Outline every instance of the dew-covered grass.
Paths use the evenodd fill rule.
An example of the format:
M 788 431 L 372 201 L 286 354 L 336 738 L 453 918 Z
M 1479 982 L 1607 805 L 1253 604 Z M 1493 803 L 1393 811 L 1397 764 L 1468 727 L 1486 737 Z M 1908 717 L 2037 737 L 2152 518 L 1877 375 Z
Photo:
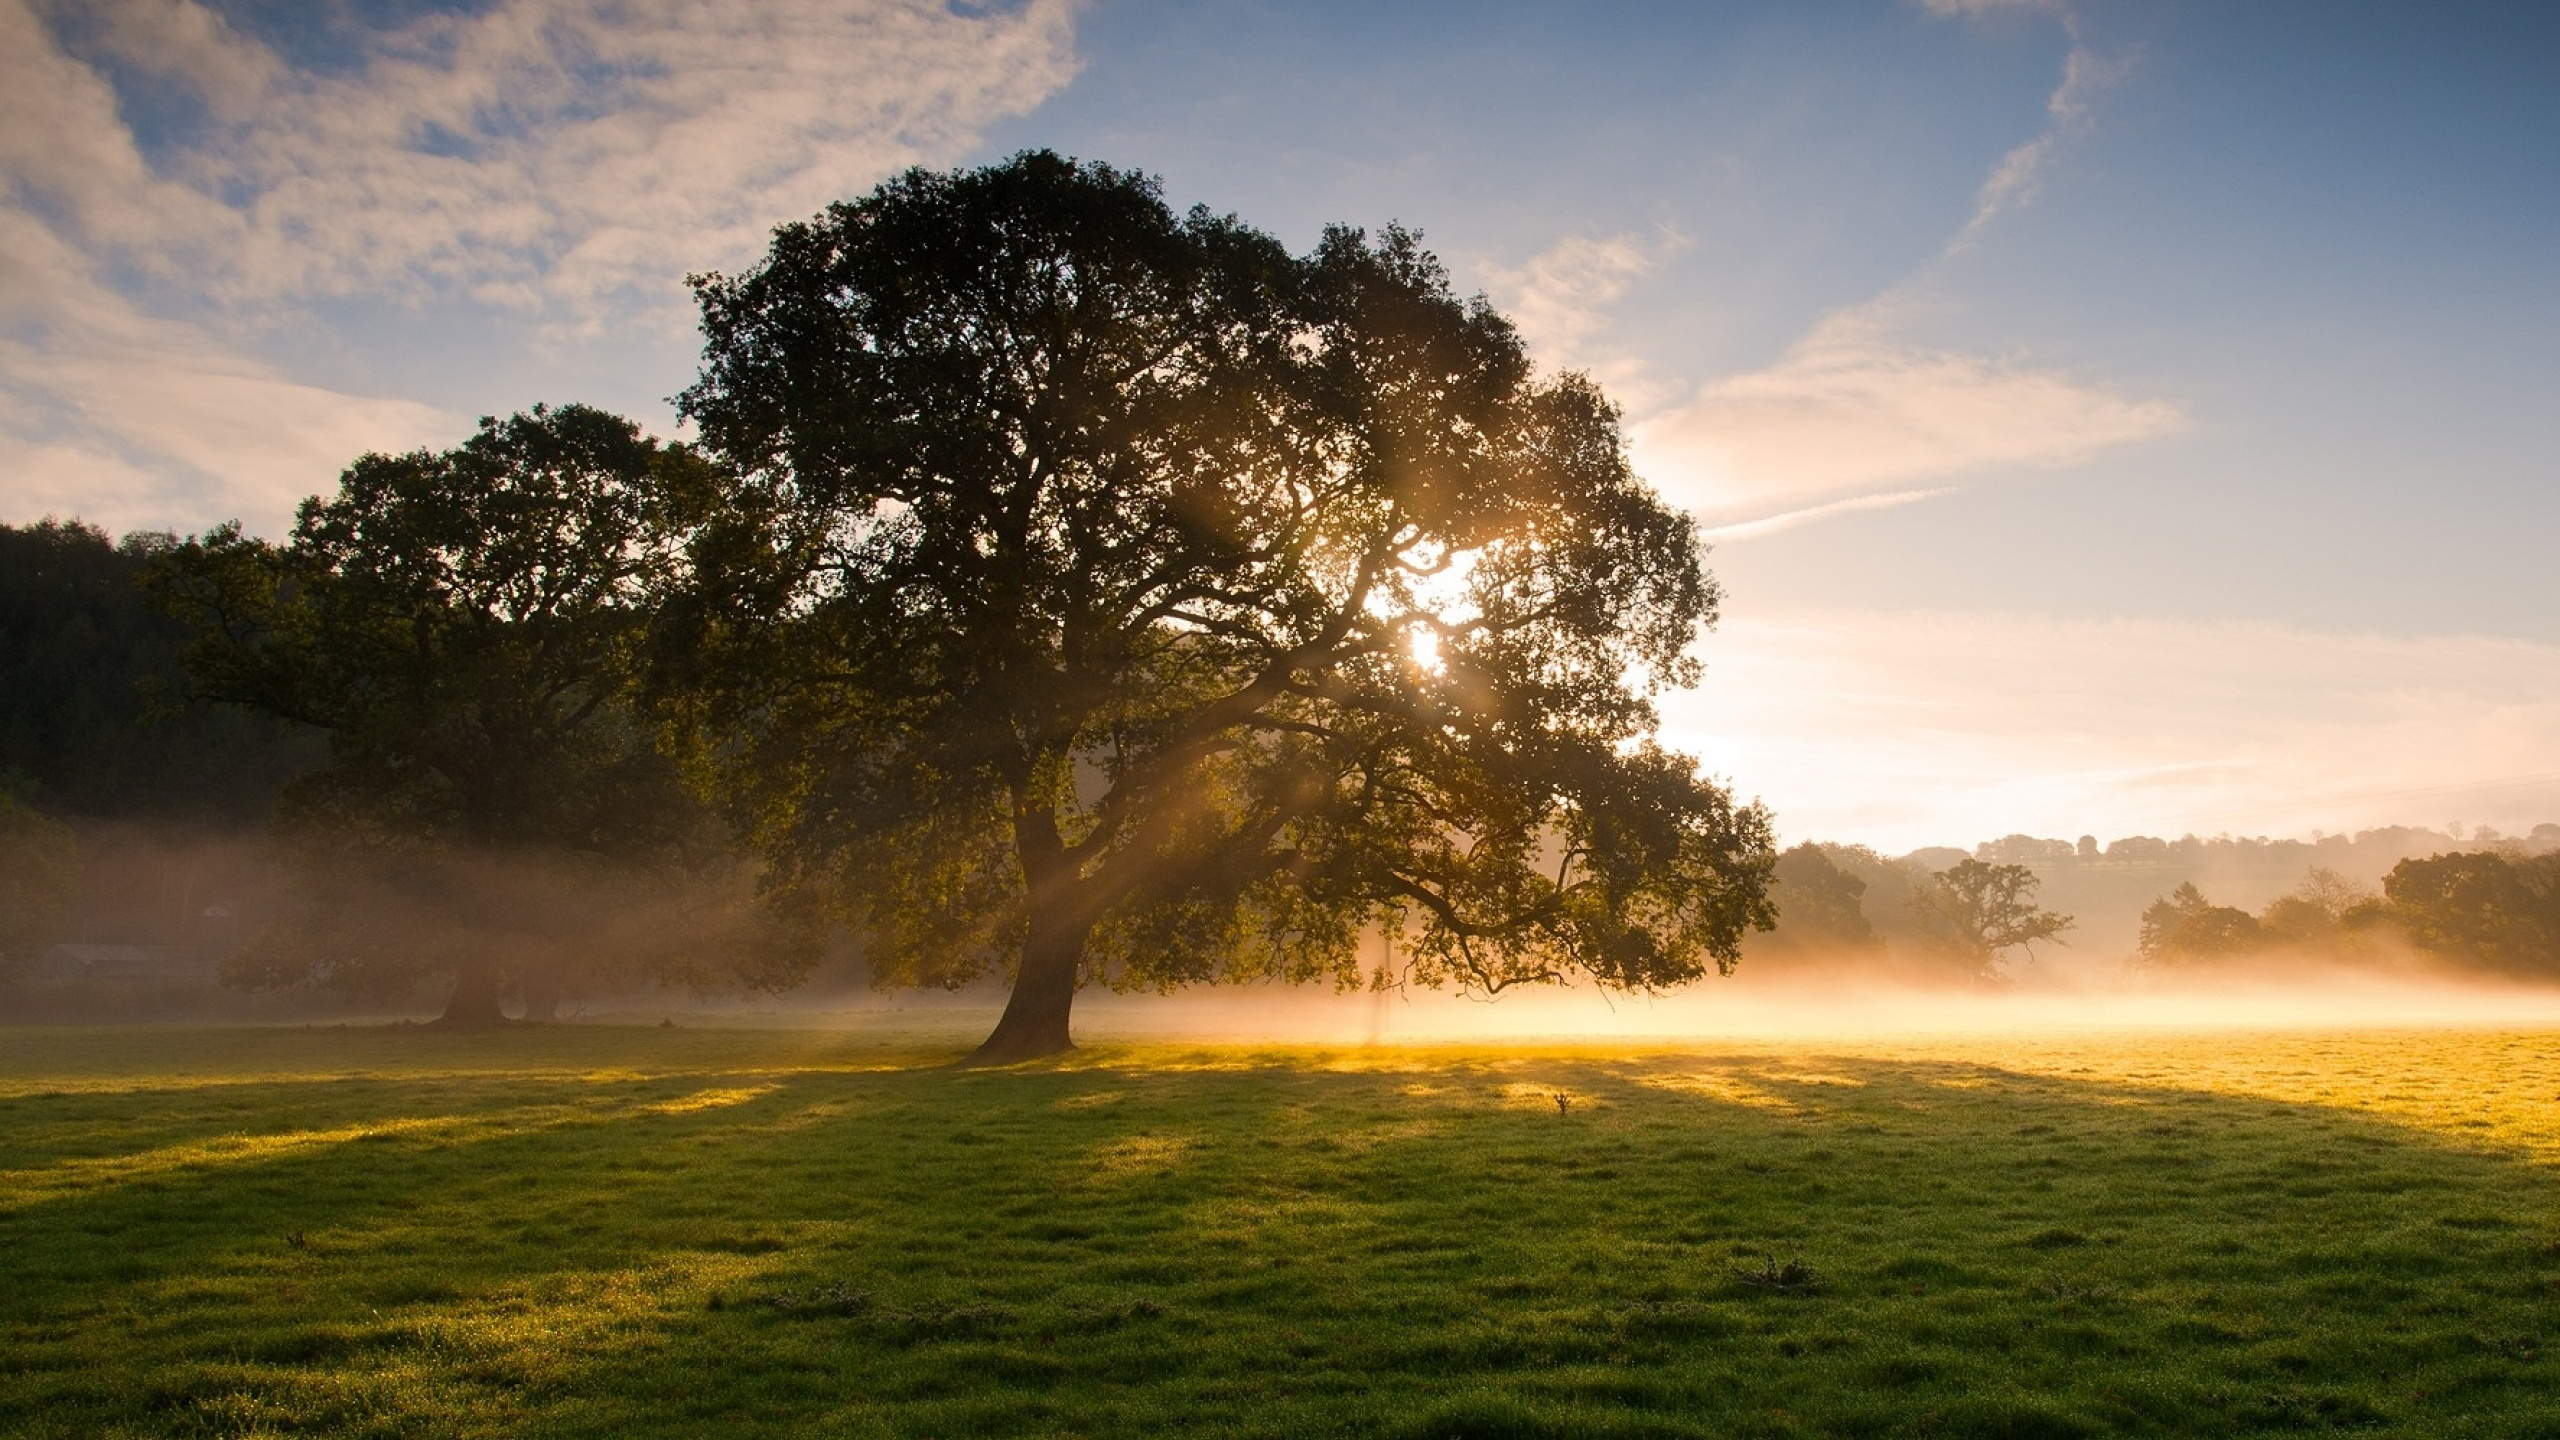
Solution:
M 952 1050 L 899 1032 L 575 1027 L 458 1036 L 414 1028 L 0 1031 L 0 1434 L 35 1436 L 1807 1435 L 2560 1434 L 2560 1034 L 2475 1031 L 2135 1035 L 1539 1048 L 1094 1047 L 1063 1062 L 988 1073 L 939 1069 Z

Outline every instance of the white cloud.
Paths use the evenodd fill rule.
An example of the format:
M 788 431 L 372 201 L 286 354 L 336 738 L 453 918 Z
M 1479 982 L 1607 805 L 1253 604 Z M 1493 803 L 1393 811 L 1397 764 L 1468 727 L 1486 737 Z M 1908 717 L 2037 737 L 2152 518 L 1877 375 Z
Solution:
M 77 515 L 116 530 L 144 527 L 192 529 L 216 518 L 242 518 L 273 534 L 299 498 L 326 485 L 357 454 L 459 439 L 459 420 L 414 402 L 356 396 L 294 381 L 184 323 L 147 316 L 89 275 L 84 261 L 26 215 L 0 211 L 0 253 L 8 257 L 10 307 L 0 341 L 0 518 L 25 519 L 44 514 Z
M 237 217 L 207 197 L 152 173 L 121 119 L 117 94 L 99 73 L 64 53 L 36 15 L 17 0 L 0 0 L 0 212 L 43 218 L 75 246 L 126 248 L 165 274 L 173 267 L 146 238 L 167 231 L 186 233 L 215 244 L 235 241 L 245 232 Z M 32 277 L 24 261 L 12 254 L 0 274 L 0 311 L 25 296 Z
M 1639 392 L 1649 391 L 1641 363 L 1619 351 L 1591 343 L 1605 332 L 1608 309 L 1622 299 L 1629 288 L 1690 242 L 1687 237 L 1666 228 L 1649 237 L 1629 232 L 1603 237 L 1569 236 L 1515 268 L 1488 266 L 1483 270 L 1491 289 L 1534 353 L 1551 366 L 1588 371 L 1629 404 L 1643 403 Z
M 1768 369 L 1709 383 L 1688 403 L 1635 426 L 1634 447 L 1640 469 L 1682 499 L 1715 515 L 1803 504 L 1820 498 L 2021 467 L 2048 467 L 2080 462 L 2110 448 L 2175 432 L 2185 423 L 2176 407 L 2164 401 L 2127 398 L 2053 370 L 1924 347 L 1899 337 L 1894 305 L 1882 301 L 1832 315 Z
M 345 74 L 305 74 L 244 58 L 223 93 L 245 96 L 251 112 L 187 158 L 188 178 L 201 188 L 239 190 L 247 234 L 223 277 L 233 298 L 453 287 L 498 304 L 561 308 L 585 322 L 640 295 L 643 308 L 682 310 L 681 273 L 753 258 L 772 224 L 805 216 L 905 165 L 939 159 L 967 145 L 987 122 L 1038 103 L 1072 75 L 1068 0 L 1034 0 L 1017 10 L 965 15 L 936 0 L 766 0 L 750 7 L 716 0 L 509 0 L 477 14 L 442 14 L 376 37 L 364 63 Z M 131 0 L 180 10 L 188 0 Z M 195 74 L 219 68 L 189 52 Z
M 283 66 L 263 47 L 239 35 L 222 17 L 193 0 L 39 0 L 39 7 L 57 23 L 83 28 L 105 52 L 159 79 L 181 83 L 220 120 L 231 121 L 247 116 L 269 97 L 283 77 Z
M 1967 247 L 1997 216 L 2022 206 L 2032 198 L 2046 168 L 2064 143 L 2086 129 L 2095 94 L 2122 78 L 2129 67 L 2128 61 L 2103 59 L 2076 41 L 2065 60 L 2063 77 L 2048 99 L 2047 129 L 2008 152 L 1986 178 L 1977 195 L 1975 211 L 1948 248 L 1951 253 Z
M 2059 0 L 1921 0 L 1922 9 L 1939 18 L 1976 17 L 2004 11 L 2047 13 L 2062 13 L 2065 8 Z
M 0 426 L 0 511 L 71 510 L 111 523 L 195 523 L 242 511 L 272 515 L 367 447 L 459 438 L 451 418 L 410 402 L 338 394 L 248 357 L 262 331 L 307 322 L 302 304 L 329 297 L 510 306 L 553 335 L 672 335 L 690 316 L 682 274 L 753 262 L 773 224 L 801 218 L 907 164 L 946 162 L 994 119 L 1030 108 L 1071 78 L 1074 0 L 966 10 L 930 0 L 511 0 L 356 37 L 349 63 L 326 71 L 298 69 L 196 0 L 0 0 Z M 118 84 L 173 90 L 202 102 L 202 122 L 146 154 L 124 122 Z M 351 24 L 335 9 L 309 23 Z
M 1848 511 L 1907 503 L 1946 492 L 1952 484 L 1914 490 L 1915 482 L 1960 481 L 2006 470 L 2068 466 L 2117 447 L 2175 433 L 2186 425 L 2182 412 L 2169 401 L 2131 397 L 2049 366 L 1936 348 L 1909 337 L 1908 284 L 1831 314 L 1767 369 L 1709 382 L 1683 404 L 1655 413 L 1632 428 L 1639 469 L 1684 501 L 1725 522 L 1715 531 L 1724 540 L 1745 539 Z M 1997 217 L 2027 203 L 2061 146 L 2087 128 L 2094 97 L 2123 74 L 2127 64 L 2103 59 L 2082 42 L 2077 21 L 2062 0 L 1923 0 L 1924 9 L 1941 18 L 2015 11 L 2056 15 L 2073 38 L 2059 82 L 2048 98 L 2045 128 L 2001 157 L 1981 184 L 1970 218 L 1941 251 L 1941 260 L 1965 252 Z
M 2140 619 L 2063 619 L 2012 614 L 1860 611 L 1731 618 L 1707 644 L 1708 684 L 1667 706 L 1667 730 L 1742 790 L 1768 798 L 1787 837 L 1859 840 L 1898 850 L 1925 844 L 1969 844 L 2015 831 L 2057 836 L 2235 832 L 2281 834 L 2460 819 L 2516 831 L 2560 817 L 2560 647 L 2504 639 L 2343 634 L 2269 624 Z
M 1934 498 L 1952 492 L 1953 487 L 1934 487 L 1857 496 L 1787 511 L 1757 519 L 1708 527 L 1701 530 L 1699 538 L 1711 544 L 1753 538 L 1776 533 L 1831 516 L 1863 510 L 1890 508 Z

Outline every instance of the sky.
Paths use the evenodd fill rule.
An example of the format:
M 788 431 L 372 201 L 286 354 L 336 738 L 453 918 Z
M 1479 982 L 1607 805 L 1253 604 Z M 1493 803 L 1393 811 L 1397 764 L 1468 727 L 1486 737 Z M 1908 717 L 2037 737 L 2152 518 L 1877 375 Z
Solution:
M 1161 175 L 1169 199 L 1233 212 L 1302 249 L 1330 222 L 1417 226 L 1458 280 L 1516 318 L 1542 365 L 1588 371 L 1622 404 L 1638 471 L 1700 522 L 1726 596 L 1703 687 L 1665 702 L 1669 738 L 1775 812 L 1781 835 L 1910 848 L 2006 835 L 2307 834 L 2398 822 L 2518 831 L 2560 815 L 2560 101 L 2560 7 L 2299 0 L 1771 0 L 1767 3 L 1246 3 L 1242 0 L 0 0 L 0 516 L 191 532 L 232 517 L 270 535 L 359 452 L 457 444 L 477 416 L 575 400 L 620 410 L 667 434 L 699 353 L 684 275 L 752 265 L 769 231 L 910 165 L 967 166 L 1040 146 Z

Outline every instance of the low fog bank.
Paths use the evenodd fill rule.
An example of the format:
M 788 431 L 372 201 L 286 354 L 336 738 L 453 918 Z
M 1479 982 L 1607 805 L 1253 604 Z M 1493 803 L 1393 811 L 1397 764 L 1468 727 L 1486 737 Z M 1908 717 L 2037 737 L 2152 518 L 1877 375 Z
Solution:
M 1884 983 L 1868 986 L 1750 985 L 1714 979 L 1662 996 L 1603 995 L 1589 989 L 1516 992 L 1488 999 L 1433 992 L 1339 995 L 1282 991 L 1095 998 L 1080 1005 L 1078 1034 L 1087 1041 L 1115 1040 L 1367 1044 L 1588 1040 L 1681 1042 L 1720 1038 L 1848 1037 L 1888 1034 L 2043 1032 L 2074 1030 L 2300 1029 L 2560 1025 L 2560 988 L 2365 974 L 2341 969 L 2315 987 L 2270 978 L 2222 983 L 1963 992 Z
M 1087 989 L 1078 999 L 1073 1030 L 1081 1043 L 1311 1044 L 1341 1046 L 1537 1042 L 1689 1043 L 1714 1040 L 2087 1031 L 2560 1027 L 2560 987 L 2440 973 L 2413 964 L 2383 971 L 2363 963 L 2304 960 L 2242 973 L 2164 976 L 2119 965 L 2110 979 L 2030 969 L 2015 985 L 1979 988 L 1915 982 L 1910 976 L 1846 963 L 1810 974 L 1710 976 L 1682 989 L 1654 995 L 1606 993 L 1589 986 L 1519 988 L 1491 997 L 1415 987 L 1338 991 L 1324 985 L 1201 987 L 1160 994 Z M 778 995 L 640 982 L 574 998 L 551 1023 L 843 1029 L 973 1044 L 992 1024 L 1006 997 L 997 981 L 957 991 L 874 991 L 856 965 L 831 965 L 800 988 Z M 239 990 L 208 969 L 193 978 L 0 987 L 0 1024 L 95 1023 L 218 1024 L 386 1023 L 431 1020 L 444 1003 L 443 987 L 429 981 L 404 994 L 343 995 L 307 989 Z
M 1800 845 L 1779 863 L 1779 929 L 1749 938 L 1736 973 L 1656 996 L 1534 986 L 1487 998 L 1402 986 L 1354 991 L 1268 985 L 1125 994 L 1090 986 L 1077 1001 L 1076 1033 L 1086 1039 L 1358 1044 L 1549 1038 L 1656 1039 L 2132 1027 L 2319 1027 L 2560 1023 L 2560 966 L 2498 972 L 2413 946 L 2407 925 L 2354 929 L 2354 913 L 2382 904 L 2375 881 L 2411 857 L 2442 856 L 2462 837 L 2518 857 L 2548 856 L 2548 836 L 2498 837 L 2400 829 L 2310 842 L 2217 839 L 2091 847 L 2024 837 L 1887 859 L 1855 846 Z M 427 953 L 352 987 L 260 964 L 261 942 L 309 896 L 288 851 L 258 832 L 214 826 L 75 819 L 61 829 L 75 868 L 43 946 L 22 946 L 0 985 L 0 1023 L 326 1023 L 433 1019 L 452 988 L 448 969 Z M 892 1027 L 911 1034 L 983 1031 L 1004 1003 L 998 976 L 956 992 L 878 991 L 857 947 L 839 937 L 797 981 L 754 988 L 736 965 L 705 969 L 649 960 L 684 935 L 734 928 L 744 893 L 585 893 L 539 870 L 515 868 L 480 932 L 376 900 L 357 906 L 426 949 L 505 957 L 505 1015 L 570 1022 Z M 1934 866 L 1982 860 L 2032 870 L 2026 900 L 2074 919 L 2056 938 L 1988 955 L 1951 956 L 1927 909 Z M 2255 918 L 2224 899 L 2267 906 Z
M 1542 986 L 1485 998 L 1414 988 L 1362 993 L 1271 985 L 1160 994 L 1085 994 L 1075 1011 L 1075 1033 L 1088 1044 L 1120 1040 L 1386 1045 L 1553 1040 L 1629 1040 L 1633 1043 L 1681 1043 L 1719 1038 L 1810 1038 L 1939 1033 L 2048 1033 L 2065 1030 L 2337 1030 L 2343 1027 L 2536 1027 L 2560 1024 L 2560 988 L 2425 974 L 2377 974 L 2357 966 L 2308 966 L 2285 973 L 2184 980 L 2122 975 L 2114 984 L 2022 984 L 2001 989 L 1951 989 L 1841 972 L 1812 985 L 1716 976 L 1654 997 Z M 996 999 L 900 997 L 881 1009 L 915 1023 L 996 1011 Z
M 2560 1027 L 2560 988 L 2433 972 L 2416 963 L 2386 973 L 2363 963 L 2298 957 L 2284 965 L 2242 974 L 2167 977 L 2121 970 L 2111 982 L 2084 984 L 2046 973 L 2031 982 L 1984 990 L 1923 983 L 1844 962 L 1816 977 L 1709 977 L 1685 989 L 1652 996 L 1605 993 L 1588 986 L 1521 988 L 1490 997 L 1410 987 L 1339 991 L 1326 986 L 1262 985 L 1198 988 L 1163 994 L 1088 989 L 1077 1001 L 1074 1032 L 1081 1043 L 1305 1044 L 1335 1046 L 1604 1042 L 1682 1044 L 1716 1041 L 2092 1031 L 2303 1030 L 2474 1027 Z M 1004 1005 L 1003 987 L 984 983 L 958 992 L 799 991 L 780 996 L 696 997 L 673 991 L 587 1006 L 573 1023 L 750 1026 L 852 1030 L 966 1044 L 982 1036 Z

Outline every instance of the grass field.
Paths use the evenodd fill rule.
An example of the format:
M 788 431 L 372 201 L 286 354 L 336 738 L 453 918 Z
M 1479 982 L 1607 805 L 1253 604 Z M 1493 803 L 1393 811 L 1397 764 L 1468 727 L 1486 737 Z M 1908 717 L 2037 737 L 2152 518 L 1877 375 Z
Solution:
M 2473 1031 L 2079 1036 L 1591 1049 L 1093 1048 L 1060 1065 L 984 1074 L 929 1068 L 952 1051 L 893 1033 L 575 1026 L 460 1037 L 411 1028 L 0 1032 L 0 1424 L 6 1435 L 772 1435 L 2041 1436 L 2266 1432 L 2560 1435 L 2560 1034 Z

